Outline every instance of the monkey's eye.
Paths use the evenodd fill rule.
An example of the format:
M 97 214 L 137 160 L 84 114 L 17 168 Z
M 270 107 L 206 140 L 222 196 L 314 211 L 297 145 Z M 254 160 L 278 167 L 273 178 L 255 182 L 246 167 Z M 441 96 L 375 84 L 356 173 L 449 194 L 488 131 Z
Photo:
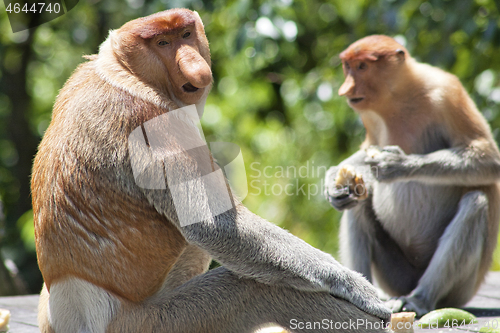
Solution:
M 349 63 L 345 62 L 344 65 L 346 69 L 350 69 L 350 67 Z
M 157 45 L 160 46 L 164 46 L 169 44 L 170 43 L 165 40 L 161 40 L 157 42 Z
M 365 62 L 362 62 L 358 65 L 358 69 L 360 70 L 364 70 L 368 67 L 367 66 Z
M 189 37 L 191 34 L 188 30 L 187 33 L 186 31 L 182 37 L 183 38 L 185 39 Z

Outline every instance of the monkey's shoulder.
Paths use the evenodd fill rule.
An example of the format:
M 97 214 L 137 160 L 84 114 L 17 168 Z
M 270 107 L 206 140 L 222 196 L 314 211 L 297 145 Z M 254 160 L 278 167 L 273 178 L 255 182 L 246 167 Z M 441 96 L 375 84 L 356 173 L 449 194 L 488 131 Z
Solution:
M 442 69 L 441 68 L 424 63 L 416 63 L 414 72 L 427 95 L 433 103 L 430 105 L 436 105 L 436 111 L 449 99 L 454 100 L 457 98 L 457 94 L 467 94 L 462 84 L 457 76 Z
M 436 87 L 440 87 L 449 84 L 456 84 L 457 82 L 461 85 L 460 81 L 457 76 L 438 67 L 425 63 L 415 62 L 415 68 L 414 73 L 417 73 L 429 88 Z

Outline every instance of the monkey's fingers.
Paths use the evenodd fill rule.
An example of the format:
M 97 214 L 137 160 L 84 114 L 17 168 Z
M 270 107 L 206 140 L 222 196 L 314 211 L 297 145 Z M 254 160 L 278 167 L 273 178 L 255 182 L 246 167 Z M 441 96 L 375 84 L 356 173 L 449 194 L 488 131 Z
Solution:
M 371 158 L 373 158 L 377 155 L 381 153 L 382 149 L 378 146 L 371 146 L 366 149 L 366 155 Z
M 399 297 L 394 297 L 384 303 L 393 313 L 402 312 L 415 312 L 418 319 L 425 314 L 432 310 L 432 309 L 427 306 L 423 301 L 413 296 L 403 296 Z
M 384 146 L 382 149 L 382 151 L 400 155 L 405 155 L 404 151 L 398 146 L 396 145 L 392 145 L 390 146 Z
M 354 194 L 350 194 L 348 195 L 344 195 L 340 197 L 335 197 L 329 196 L 328 199 L 330 203 L 336 210 L 341 211 L 345 210 L 350 209 L 356 206 L 359 202 L 357 198 Z
M 385 304 L 392 312 L 393 313 L 397 313 L 402 311 L 404 305 L 403 300 L 397 297 L 393 298 L 392 298 L 385 302 Z

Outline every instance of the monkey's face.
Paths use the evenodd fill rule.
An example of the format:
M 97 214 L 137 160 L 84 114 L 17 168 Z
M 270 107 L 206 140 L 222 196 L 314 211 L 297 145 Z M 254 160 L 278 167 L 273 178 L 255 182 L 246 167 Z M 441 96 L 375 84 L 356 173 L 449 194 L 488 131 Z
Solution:
M 338 92 L 340 96 L 346 96 L 349 105 L 355 110 L 359 111 L 371 109 L 373 102 L 375 102 L 378 95 L 378 87 L 372 82 L 375 75 L 376 69 L 374 63 L 368 60 L 352 60 L 348 61 L 344 60 L 343 65 L 345 80 Z
M 205 36 L 199 36 L 199 29 L 196 28 L 196 22 L 185 26 L 177 31 L 171 33 L 159 35 L 152 39 L 151 45 L 154 49 L 167 69 L 170 84 L 171 94 L 185 104 L 196 104 L 204 94 L 206 88 L 210 86 L 212 82 L 212 74 L 209 63 L 211 59 L 205 59 L 202 55 L 203 40 Z
M 372 35 L 364 38 L 355 42 L 340 54 L 340 58 L 342 61 L 345 81 L 339 90 L 339 95 L 347 97 L 349 105 L 356 111 L 365 111 L 370 110 L 379 112 L 385 108 L 386 104 L 392 93 L 397 87 L 399 80 L 402 76 L 401 72 L 404 71 L 404 65 L 407 52 L 405 48 L 391 37 L 380 35 Z
M 210 67 L 210 58 L 208 52 L 208 44 L 201 23 L 198 16 L 192 13 L 189 18 L 183 18 L 183 22 L 177 22 L 181 20 L 176 17 L 171 19 L 170 26 L 174 29 L 166 29 L 166 31 L 151 38 L 149 47 L 152 48 L 167 69 L 168 83 L 167 87 L 172 97 L 187 105 L 197 103 L 205 93 L 205 88 L 209 88 L 212 82 L 212 73 Z
M 128 22 L 113 35 L 113 48 L 121 63 L 135 75 L 159 90 L 166 92 L 175 103 L 187 105 L 197 104 L 211 87 L 212 79 L 210 53 L 202 22 L 198 14 L 186 9 L 172 9 Z

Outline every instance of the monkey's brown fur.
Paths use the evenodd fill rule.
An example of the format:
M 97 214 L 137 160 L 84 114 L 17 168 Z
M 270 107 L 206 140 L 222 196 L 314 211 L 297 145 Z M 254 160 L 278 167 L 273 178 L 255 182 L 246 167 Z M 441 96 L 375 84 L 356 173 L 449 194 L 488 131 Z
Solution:
M 372 287 L 359 275 L 339 265 L 331 256 L 313 248 L 285 231 L 253 214 L 234 198 L 235 208 L 197 223 L 181 226 L 169 191 L 140 188 L 135 182 L 128 149 L 128 139 L 131 132 L 148 121 L 184 106 L 195 104 L 201 111 L 211 85 L 210 56 L 201 18 L 189 10 L 175 9 L 132 21 L 110 34 L 97 55 L 80 65 L 61 91 L 55 104 L 52 121 L 44 136 L 34 163 L 32 185 L 36 243 L 39 265 L 45 281 L 39 304 L 39 324 L 42 332 L 250 332 L 262 324 L 272 322 L 287 326 L 291 319 L 318 321 L 324 318 L 334 320 L 359 319 L 380 325 L 375 330 L 361 327 L 354 330 L 347 328 L 345 332 L 382 332 L 379 318 L 387 319 L 388 311 L 379 301 Z M 178 151 L 182 144 L 176 141 L 170 145 L 157 146 L 151 155 L 152 161 L 172 170 L 192 171 L 198 166 L 190 155 L 180 153 L 169 159 L 169 152 Z M 194 199 L 190 203 L 193 210 L 203 196 L 195 186 L 186 185 L 185 193 Z M 206 273 L 212 255 L 225 266 Z M 163 130 L 162 135 L 169 137 L 171 133 Z

